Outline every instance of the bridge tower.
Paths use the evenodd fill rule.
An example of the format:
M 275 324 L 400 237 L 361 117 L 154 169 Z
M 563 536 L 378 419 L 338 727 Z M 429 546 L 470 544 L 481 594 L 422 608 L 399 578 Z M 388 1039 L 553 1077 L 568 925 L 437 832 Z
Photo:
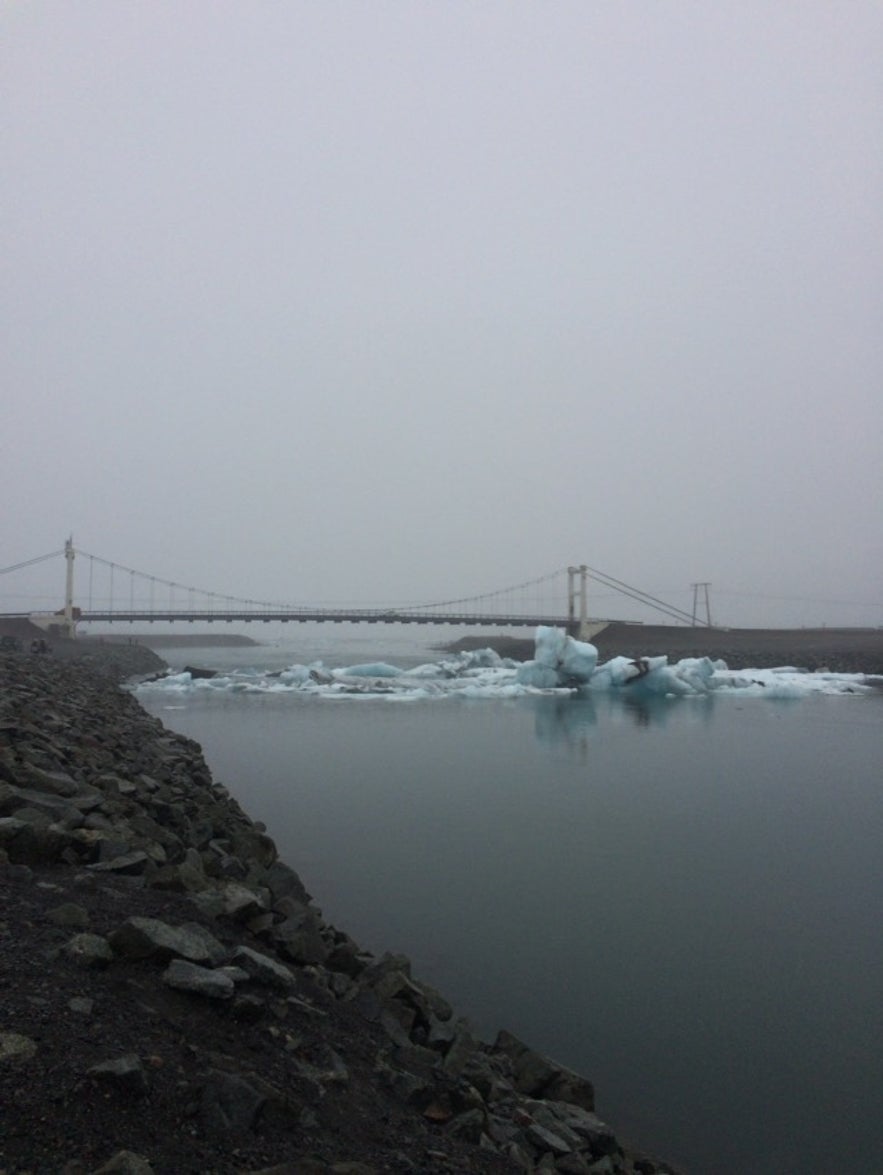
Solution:
M 587 565 L 580 565 L 579 567 L 569 566 L 567 570 L 568 574 L 568 627 L 581 638 L 587 623 Z M 577 598 L 579 604 L 577 616 Z M 577 590 L 577 575 L 579 578 Z
M 584 564 L 578 567 L 572 566 L 568 567 L 568 630 L 580 640 L 589 641 L 607 626 L 608 621 L 599 621 L 589 622 L 588 617 L 588 566 Z
M 71 535 L 65 543 L 66 579 L 64 613 L 64 625 L 69 639 L 74 639 L 76 635 L 76 627 L 74 619 L 73 591 L 74 579 L 74 564 L 75 552 Z

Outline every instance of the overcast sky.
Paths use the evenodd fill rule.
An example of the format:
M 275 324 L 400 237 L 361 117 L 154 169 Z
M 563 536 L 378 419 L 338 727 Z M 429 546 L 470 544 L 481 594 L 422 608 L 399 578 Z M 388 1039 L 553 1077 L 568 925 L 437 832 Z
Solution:
M 1 2 L 3 292 L 0 567 L 59 548 L 70 532 L 79 548 L 152 574 L 239 595 L 307 602 L 426 600 L 495 589 L 580 561 L 688 607 L 692 581 L 711 581 L 715 618 L 728 624 L 883 622 L 883 8 L 874 0 L 841 3 L 408 0 Z M 605 599 L 601 614 L 634 613 Z

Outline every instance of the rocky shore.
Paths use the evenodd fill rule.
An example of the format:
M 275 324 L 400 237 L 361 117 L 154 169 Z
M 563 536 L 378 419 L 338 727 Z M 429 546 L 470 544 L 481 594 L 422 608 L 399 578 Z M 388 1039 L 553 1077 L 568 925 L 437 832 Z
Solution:
M 197 744 L 168 731 L 119 686 L 121 676 L 150 671 L 145 649 L 109 645 L 75 656 L 0 655 L 0 1174 L 58 1173 L 333 1175 L 542 1172 L 570 1175 L 673 1172 L 672 1166 L 629 1148 L 595 1113 L 593 1085 L 502 1030 L 492 1044 L 479 1041 L 438 992 L 415 977 L 403 956 L 374 957 L 325 919 L 293 869 L 279 860 L 272 840 L 211 777 Z

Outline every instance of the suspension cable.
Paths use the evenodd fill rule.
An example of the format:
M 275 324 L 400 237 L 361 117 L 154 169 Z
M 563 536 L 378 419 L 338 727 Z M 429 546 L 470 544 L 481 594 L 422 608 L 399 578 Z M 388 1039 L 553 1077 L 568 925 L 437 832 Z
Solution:
M 695 625 L 692 615 L 653 596 L 592 568 L 586 567 L 587 572 L 590 576 L 605 586 L 612 587 L 617 591 L 637 601 L 666 614 L 676 619 L 689 621 L 691 627 Z
M 63 554 L 65 550 L 61 549 L 41 556 L 30 559 L 5 568 L 0 569 L 0 574 L 4 574 L 22 569 L 43 562 Z
M 151 582 L 151 592 L 154 584 L 160 584 L 170 589 L 170 599 L 174 599 L 174 589 L 211 598 L 268 609 L 291 609 L 291 605 L 234 596 L 165 579 L 114 562 L 78 549 L 77 554 L 110 568 L 112 574 L 115 569 Z
M 547 574 L 516 585 L 481 594 L 425 604 L 413 605 L 408 605 L 408 609 L 414 611 L 438 608 L 450 607 L 455 605 L 471 603 L 489 599 L 533 587 L 562 575 L 566 569 L 560 568 Z

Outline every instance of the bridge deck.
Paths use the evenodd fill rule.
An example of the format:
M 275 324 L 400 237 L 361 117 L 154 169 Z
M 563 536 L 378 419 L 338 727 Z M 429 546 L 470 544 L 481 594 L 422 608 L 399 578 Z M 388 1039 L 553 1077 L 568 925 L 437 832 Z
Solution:
M 272 623 L 345 623 L 528 627 L 543 625 L 562 627 L 572 623 L 567 618 L 529 615 L 486 615 L 397 611 L 393 610 L 326 610 L 213 612 L 209 611 L 82 611 L 78 617 L 78 623 L 175 623 Z

